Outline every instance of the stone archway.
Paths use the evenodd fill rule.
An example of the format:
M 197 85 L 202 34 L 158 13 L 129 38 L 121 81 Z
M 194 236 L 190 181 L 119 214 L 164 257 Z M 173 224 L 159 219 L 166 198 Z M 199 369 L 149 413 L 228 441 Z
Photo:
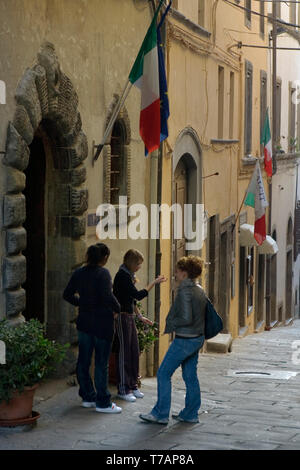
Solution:
M 85 234 L 86 222 L 85 212 L 88 206 L 88 190 L 83 186 L 86 179 L 86 170 L 84 162 L 88 154 L 87 138 L 82 129 L 81 117 L 78 108 L 78 97 L 71 81 L 61 70 L 54 46 L 46 41 L 38 53 L 36 65 L 26 70 L 18 85 L 15 96 L 16 108 L 13 121 L 8 124 L 5 156 L 3 162 L 6 169 L 6 191 L 4 195 L 3 224 L 5 235 L 5 255 L 3 261 L 3 284 L 5 299 L 6 315 L 14 324 L 24 320 L 23 315 L 26 303 L 26 292 L 22 286 L 26 280 L 26 258 L 22 252 L 26 249 L 26 231 L 23 225 L 26 219 L 26 201 L 23 193 L 26 184 L 24 172 L 28 166 L 30 153 L 29 147 L 38 131 L 42 129 L 51 143 L 52 167 L 51 180 L 54 212 L 51 216 L 47 234 L 48 258 L 46 277 L 47 281 L 47 326 L 48 336 L 63 342 L 68 341 L 72 343 L 76 342 L 75 308 L 65 302 L 62 298 L 62 293 L 73 269 L 80 265 L 84 258 L 86 247 L 85 242 L 81 237 Z

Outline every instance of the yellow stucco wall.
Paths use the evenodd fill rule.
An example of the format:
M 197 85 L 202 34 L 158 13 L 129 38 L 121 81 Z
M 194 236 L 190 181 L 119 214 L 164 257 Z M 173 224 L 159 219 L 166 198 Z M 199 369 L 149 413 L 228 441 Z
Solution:
M 267 32 L 263 40 L 259 34 L 259 17 L 252 15 L 251 30 L 245 26 L 245 12 L 222 1 L 206 2 L 206 26 L 211 35 L 209 39 L 193 29 L 176 14 L 169 15 L 168 26 L 167 68 L 170 105 L 169 132 L 168 145 L 164 145 L 165 153 L 175 149 L 176 141 L 180 132 L 188 126 L 196 131 L 201 146 L 203 163 L 203 177 L 218 171 L 220 175 L 203 180 L 202 201 L 209 216 L 219 214 L 220 222 L 231 215 L 237 215 L 255 165 L 246 166 L 241 162 L 244 155 L 244 124 L 245 80 L 244 69 L 245 59 L 253 63 L 252 156 L 260 157 L 260 70 L 268 71 L 267 53 L 266 49 L 236 48 L 228 48 L 239 41 L 249 44 L 267 45 Z M 210 139 L 218 139 L 218 66 L 224 67 L 224 116 L 223 139 L 229 139 L 229 103 L 230 71 L 235 73 L 235 88 L 233 138 L 239 141 L 234 143 L 212 143 Z M 237 230 L 235 269 L 235 295 L 230 301 L 229 330 L 235 338 L 239 334 L 239 242 Z M 178 11 L 196 24 L 198 20 L 198 0 L 183 2 L 178 0 Z M 172 200 L 172 168 L 169 160 L 165 156 L 163 170 L 163 180 L 171 182 L 163 188 L 163 203 Z M 164 241 L 162 264 L 164 274 L 171 266 L 171 246 Z M 169 296 L 167 289 L 162 291 L 162 302 L 161 323 L 164 323 L 164 315 L 168 308 Z M 241 210 L 248 213 L 248 223 L 254 223 L 254 210 L 245 206 Z M 246 320 L 249 333 L 255 329 L 253 312 Z M 160 343 L 160 357 L 163 356 L 167 342 L 163 336 Z M 254 10 L 259 11 L 259 4 L 252 1 Z M 268 197 L 268 187 L 264 178 L 266 192 Z M 205 245 L 201 255 L 205 258 Z

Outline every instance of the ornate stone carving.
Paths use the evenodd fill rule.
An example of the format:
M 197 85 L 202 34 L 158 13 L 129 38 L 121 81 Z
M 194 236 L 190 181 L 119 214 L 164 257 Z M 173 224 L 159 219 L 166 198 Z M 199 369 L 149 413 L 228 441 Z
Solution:
M 15 96 L 16 106 L 13 122 L 8 124 L 6 147 L 6 152 L 2 162 L 6 165 L 5 183 L 7 188 L 3 200 L 3 226 L 6 230 L 5 247 L 6 251 L 3 261 L 3 286 L 6 291 L 6 315 L 10 317 L 12 324 L 25 320 L 21 313 L 26 307 L 26 292 L 19 287 L 26 281 L 26 259 L 21 253 L 26 247 L 26 230 L 21 226 L 26 218 L 26 205 L 25 196 L 20 192 L 24 190 L 26 180 L 24 172 L 28 165 L 30 152 L 29 147 L 41 122 L 44 130 L 48 133 L 52 143 L 51 151 L 54 162 L 53 194 L 51 196 L 55 202 L 48 216 L 48 247 L 47 270 L 60 272 L 58 284 L 54 286 L 55 300 L 53 304 L 49 290 L 48 307 L 49 327 L 55 338 L 69 340 L 73 332 L 70 322 L 74 320 L 74 308 L 69 306 L 62 299 L 61 293 L 73 269 L 82 264 L 86 249 L 86 242 L 80 238 L 85 232 L 86 220 L 83 214 L 88 206 L 88 190 L 80 187 L 86 179 L 86 169 L 82 163 L 87 158 L 88 152 L 87 138 L 82 129 L 81 115 L 78 110 L 78 97 L 70 79 L 61 72 L 53 44 L 45 41 L 38 54 L 38 63 L 26 70 L 18 85 Z M 61 317 L 57 319 L 55 312 Z
M 72 188 L 71 193 L 71 214 L 74 215 L 80 215 L 84 213 L 87 210 L 88 206 L 88 192 L 86 189 L 82 189 Z
M 25 141 L 20 135 L 15 128 L 12 123 L 9 123 L 8 128 L 7 135 L 6 148 L 6 152 L 3 161 L 5 165 L 11 166 L 21 171 L 25 170 L 28 164 L 29 160 L 29 149 Z

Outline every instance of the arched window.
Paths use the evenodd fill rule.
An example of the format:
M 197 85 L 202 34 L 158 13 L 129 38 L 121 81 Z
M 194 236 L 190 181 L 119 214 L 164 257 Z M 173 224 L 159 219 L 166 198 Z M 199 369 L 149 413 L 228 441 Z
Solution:
M 286 298 L 285 319 L 286 321 L 293 317 L 293 258 L 293 224 L 291 216 L 288 221 L 286 247 Z
M 119 202 L 119 196 L 127 196 L 127 165 L 125 152 L 126 132 L 125 127 L 123 124 L 122 120 L 117 120 L 113 128 L 111 136 L 111 154 L 110 177 L 110 203 L 116 206 Z

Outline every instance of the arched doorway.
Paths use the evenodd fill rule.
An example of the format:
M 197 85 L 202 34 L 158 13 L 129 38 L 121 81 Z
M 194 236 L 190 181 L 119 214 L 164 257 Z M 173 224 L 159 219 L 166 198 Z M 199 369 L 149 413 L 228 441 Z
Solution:
M 186 255 L 186 242 L 184 232 L 184 215 L 185 205 L 187 202 L 187 169 L 182 158 L 179 162 L 175 171 L 175 203 L 180 205 L 181 207 L 182 218 L 181 221 L 182 237 L 179 239 L 175 239 L 175 264 L 182 257 Z
M 184 220 L 184 204 L 191 204 L 194 210 L 195 204 L 201 204 L 202 200 L 202 154 L 199 139 L 195 131 L 191 128 L 186 128 L 178 136 L 174 150 L 173 157 L 173 204 L 178 203 L 183 207 L 182 212 L 182 238 L 177 240 L 173 240 L 173 244 L 172 271 L 171 275 L 172 281 L 172 294 L 174 299 L 176 286 L 174 276 L 174 269 L 177 261 L 180 257 L 190 253 L 200 255 L 201 250 L 197 250 L 192 252 L 187 250 L 187 240 L 185 239 Z M 193 231 L 195 226 L 195 217 L 196 211 L 192 210 L 192 219 Z
M 78 108 L 78 96 L 70 80 L 61 70 L 53 45 L 45 42 L 39 52 L 37 62 L 32 68 L 28 68 L 19 82 L 16 92 L 16 108 L 13 120 L 8 125 L 5 156 L 3 162 L 6 167 L 7 192 L 4 196 L 4 218 L 3 228 L 6 233 L 6 251 L 3 262 L 4 292 L 7 317 L 15 323 L 31 318 L 37 318 L 46 324 L 48 337 L 61 341 L 74 343 L 78 340 L 74 321 L 76 314 L 75 308 L 62 300 L 62 293 L 73 270 L 83 263 L 87 244 L 82 237 L 85 233 L 88 192 L 83 186 L 86 179 L 86 169 L 83 163 L 88 153 L 87 139 L 82 129 L 81 117 Z
M 27 246 L 23 253 L 26 258 L 26 281 L 23 286 L 26 291 L 26 306 L 24 314 L 26 320 L 36 318 L 42 322 L 45 322 L 45 302 L 46 252 L 45 215 L 45 193 L 46 171 L 46 159 L 43 141 L 41 136 L 36 135 L 29 146 L 30 152 L 29 163 L 25 171 L 26 181 L 26 186 L 23 193 L 26 199 L 26 218 L 24 225 L 27 235 Z
M 286 252 L 286 274 L 285 305 L 285 320 L 287 321 L 293 317 L 293 311 L 292 307 L 293 303 L 293 291 L 292 286 L 293 282 L 292 278 L 293 274 L 293 224 L 291 216 L 288 221 L 287 233 Z
M 275 254 L 271 256 L 270 265 L 270 326 L 274 326 L 276 323 L 278 319 L 277 310 L 277 254 Z M 276 242 L 277 238 L 276 230 L 274 230 L 272 234 L 272 237 Z

